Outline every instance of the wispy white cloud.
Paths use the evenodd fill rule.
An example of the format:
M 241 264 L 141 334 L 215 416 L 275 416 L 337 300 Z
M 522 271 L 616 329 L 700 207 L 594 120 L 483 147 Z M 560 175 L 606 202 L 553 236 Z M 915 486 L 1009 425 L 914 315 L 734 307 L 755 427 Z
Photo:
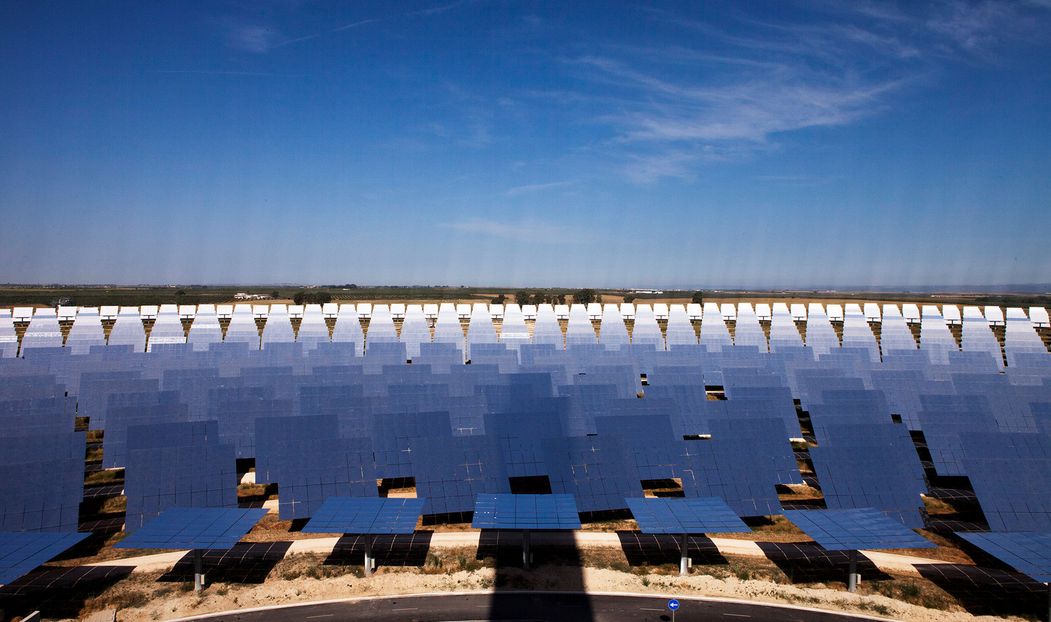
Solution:
M 926 23 L 931 32 L 942 35 L 964 51 L 982 56 L 992 55 L 1002 42 L 1020 37 L 1030 37 L 1042 29 L 1045 37 L 1048 17 L 1046 9 L 1051 8 L 1051 0 L 1029 0 L 1021 2 L 1010 2 L 999 0 L 987 0 L 976 2 L 957 1 L 945 2 L 939 12 Z
M 269 72 L 237 71 L 217 70 L 158 70 L 153 73 L 164 74 L 180 74 L 213 75 L 243 76 L 256 77 L 270 77 L 293 78 L 303 77 L 308 74 L 289 74 Z
M 454 2 L 430 8 L 400 13 L 381 17 L 359 20 L 319 32 L 311 34 L 288 39 L 280 43 L 278 47 L 310 40 L 355 29 L 371 24 L 385 22 L 404 18 L 423 17 L 442 14 L 466 5 L 472 4 L 481 0 L 459 0 Z
M 635 155 L 630 156 L 628 164 L 624 166 L 623 171 L 625 175 L 631 182 L 639 184 L 647 184 L 666 178 L 693 178 L 691 165 L 699 159 L 698 154 L 690 153 L 679 150 L 672 150 L 667 152 L 657 154 Z
M 269 27 L 252 24 L 238 23 L 230 25 L 227 34 L 227 44 L 232 48 L 253 53 L 260 54 L 268 52 L 286 38 L 278 31 Z
M 646 91 L 646 99 L 637 107 L 612 114 L 608 118 L 619 130 L 621 139 L 627 141 L 651 140 L 666 141 L 723 141 L 744 140 L 763 144 L 771 134 L 817 126 L 841 125 L 855 120 L 879 107 L 880 97 L 901 85 L 899 80 L 868 82 L 851 77 L 834 80 L 799 72 L 785 66 L 741 82 L 718 86 L 697 86 L 677 84 L 630 69 L 619 63 L 605 59 L 588 58 L 581 61 L 620 81 L 623 85 Z
M 469 233 L 499 238 L 533 243 L 548 244 L 561 244 L 579 241 L 582 233 L 574 227 L 533 220 L 528 220 L 517 222 L 502 222 L 478 218 L 471 218 L 462 221 L 454 222 L 442 222 L 439 226 Z
M 966 60 L 968 55 L 986 59 L 995 58 L 999 47 L 1009 41 L 1047 39 L 1051 5 L 1051 0 L 938 0 L 928 3 L 907 3 L 899 5 L 858 0 L 826 0 L 813 5 L 837 15 L 869 17 L 871 26 L 884 32 L 893 32 L 913 48 L 933 56 L 951 55 Z
M 278 48 L 356 29 L 372 24 L 387 22 L 405 18 L 424 17 L 439 15 L 476 2 L 481 0 L 460 0 L 430 8 L 358 20 L 304 35 L 296 36 L 285 35 L 277 29 L 257 22 L 233 19 L 226 20 L 226 40 L 229 47 L 242 51 L 258 54 L 264 54 Z
M 534 193 L 552 189 L 565 187 L 575 183 L 572 179 L 568 181 L 564 181 L 527 185 L 519 186 L 508 189 L 505 193 L 506 196 L 515 196 Z
M 592 112 L 590 123 L 608 126 L 613 132 L 603 149 L 620 159 L 627 178 L 641 184 L 668 178 L 691 179 L 701 163 L 743 157 L 778 147 L 786 133 L 812 128 L 845 126 L 896 108 L 909 93 L 938 78 L 946 63 L 991 61 L 1003 42 L 1049 37 L 1051 0 L 935 0 L 929 3 L 901 4 L 860 0 L 806 0 L 797 4 L 806 13 L 797 21 L 762 22 L 742 8 L 722 22 L 685 18 L 678 12 L 661 6 L 644 10 L 651 19 L 690 35 L 696 45 L 643 46 L 608 43 L 564 62 L 583 85 L 572 93 L 552 95 Z

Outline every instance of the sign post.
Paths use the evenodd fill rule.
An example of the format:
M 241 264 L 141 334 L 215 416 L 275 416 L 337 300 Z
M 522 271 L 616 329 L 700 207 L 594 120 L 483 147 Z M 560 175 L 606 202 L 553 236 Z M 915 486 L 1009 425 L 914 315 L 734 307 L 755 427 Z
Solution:
M 675 612 L 679 607 L 679 603 L 676 599 L 672 599 L 668 601 L 668 606 L 672 613 L 672 622 L 674 622 L 675 618 Z

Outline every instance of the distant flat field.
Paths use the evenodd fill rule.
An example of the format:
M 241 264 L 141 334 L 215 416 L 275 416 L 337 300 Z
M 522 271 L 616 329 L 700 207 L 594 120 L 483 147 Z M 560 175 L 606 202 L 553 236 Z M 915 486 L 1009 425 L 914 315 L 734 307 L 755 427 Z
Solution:
M 432 287 L 302 287 L 282 286 L 143 286 L 139 287 L 109 286 L 74 287 L 62 286 L 0 286 L 0 307 L 27 306 L 97 306 L 108 305 L 131 306 L 173 304 L 235 303 L 234 294 L 242 293 L 273 297 L 265 300 L 245 301 L 251 304 L 290 303 L 297 292 L 303 291 L 309 296 L 328 295 L 333 302 L 357 302 L 417 304 L 439 302 L 467 303 L 492 301 L 503 294 L 506 302 L 514 302 L 517 290 L 549 295 L 565 295 L 567 303 L 571 303 L 574 289 L 548 288 L 544 289 Z M 705 300 L 718 303 L 763 302 L 842 304 L 853 302 L 984 305 L 1017 306 L 1051 306 L 1051 294 L 1001 294 L 954 292 L 932 293 L 900 293 L 851 291 L 704 291 Z M 653 303 L 683 304 L 692 301 L 693 291 L 670 291 L 660 295 L 634 295 L 634 303 Z M 595 289 L 598 302 L 619 304 L 632 295 L 630 290 Z

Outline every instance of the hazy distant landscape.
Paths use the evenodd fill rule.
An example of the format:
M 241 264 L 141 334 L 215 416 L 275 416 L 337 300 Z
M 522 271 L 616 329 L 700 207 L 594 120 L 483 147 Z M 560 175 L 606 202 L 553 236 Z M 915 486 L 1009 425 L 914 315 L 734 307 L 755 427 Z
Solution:
M 298 293 L 326 296 L 333 302 L 490 302 L 502 295 L 509 301 L 514 301 L 516 292 L 525 291 L 532 295 L 566 296 L 570 302 L 578 288 L 431 287 L 411 286 L 373 287 L 263 285 L 241 286 L 110 286 L 4 285 L 0 288 L 0 306 L 28 305 L 97 307 L 106 305 L 129 306 L 176 304 L 233 303 L 237 293 L 266 296 L 259 304 L 271 301 L 291 302 Z M 631 289 L 594 289 L 598 302 L 621 303 L 627 298 L 644 302 L 681 302 L 690 300 L 696 291 L 701 291 L 705 299 L 732 302 L 740 300 L 774 300 L 804 302 L 888 301 L 921 303 L 1023 306 L 1036 305 L 1051 306 L 1051 286 L 1033 285 L 1010 288 L 926 289 L 922 292 L 888 288 L 864 290 L 741 290 L 719 289 L 662 290 L 662 294 L 638 293 Z

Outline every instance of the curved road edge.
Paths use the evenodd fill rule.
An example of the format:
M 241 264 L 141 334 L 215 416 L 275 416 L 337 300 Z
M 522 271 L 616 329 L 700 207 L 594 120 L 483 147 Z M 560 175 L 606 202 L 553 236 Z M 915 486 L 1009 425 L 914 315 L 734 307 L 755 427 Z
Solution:
M 620 592 L 547 591 L 533 590 L 472 590 L 462 591 L 380 595 L 333 599 L 229 610 L 173 619 L 167 622 L 188 622 L 218 618 L 279 611 L 309 607 L 323 607 L 342 604 L 369 603 L 407 599 L 441 599 L 457 597 L 480 597 L 494 599 L 543 596 L 597 599 L 654 599 L 666 601 L 673 598 L 681 602 L 691 602 L 738 607 L 755 607 L 784 612 L 791 611 L 810 616 L 819 616 L 826 619 L 835 618 L 884 622 L 893 622 L 894 619 L 783 603 L 773 603 L 721 597 L 693 596 L 680 596 L 672 594 L 663 594 Z M 749 617 L 731 613 L 726 615 L 741 617 Z M 785 618 L 774 616 L 778 621 Z M 680 614 L 687 612 L 680 610 Z

